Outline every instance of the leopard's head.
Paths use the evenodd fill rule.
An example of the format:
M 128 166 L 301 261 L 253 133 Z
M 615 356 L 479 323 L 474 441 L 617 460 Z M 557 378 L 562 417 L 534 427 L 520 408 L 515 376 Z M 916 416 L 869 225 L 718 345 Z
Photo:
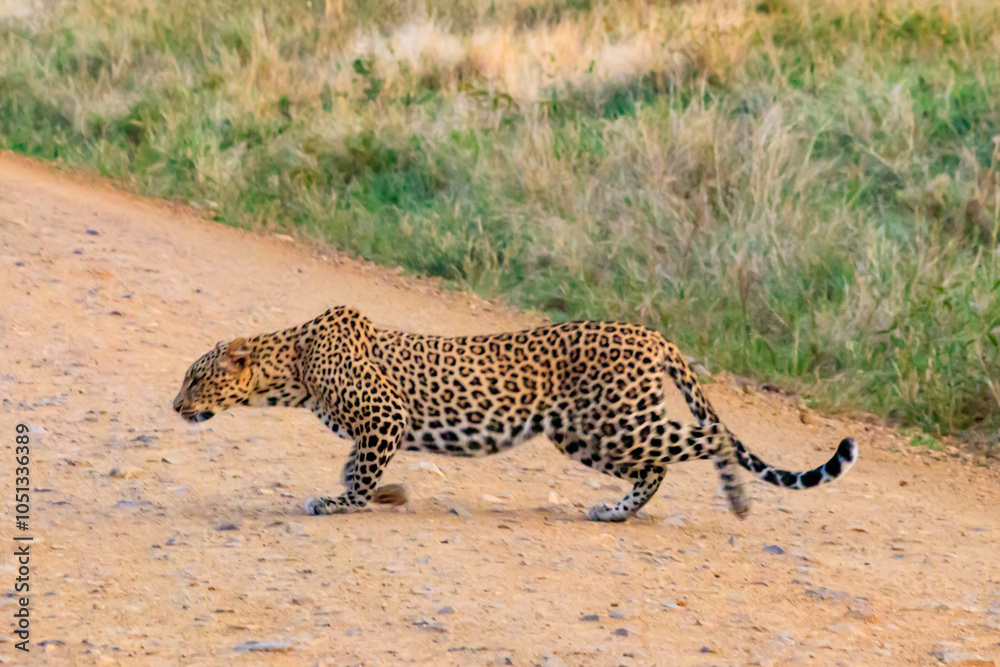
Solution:
M 252 350 L 246 339 L 238 338 L 228 343 L 221 343 L 192 364 L 186 373 L 180 390 L 173 402 L 173 409 L 186 419 L 193 422 L 201 422 L 210 419 L 217 413 L 239 404 L 245 404 L 253 393 L 253 378 L 250 367 Z

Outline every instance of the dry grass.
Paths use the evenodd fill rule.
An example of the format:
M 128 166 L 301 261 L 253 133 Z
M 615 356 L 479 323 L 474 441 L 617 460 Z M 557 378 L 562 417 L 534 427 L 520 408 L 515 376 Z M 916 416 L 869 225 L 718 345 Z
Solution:
M 825 409 L 862 409 L 922 427 L 935 436 L 960 432 L 995 449 L 1000 413 L 1000 11 L 994 3 L 876 0 L 649 3 L 578 0 L 415 2 L 92 1 L 54 4 L 47 13 L 9 20 L 0 31 L 0 144 L 98 170 L 146 192 L 202 205 L 228 223 L 300 230 L 360 254 L 544 309 L 556 318 L 611 317 L 641 321 L 664 330 L 707 365 L 783 383 Z

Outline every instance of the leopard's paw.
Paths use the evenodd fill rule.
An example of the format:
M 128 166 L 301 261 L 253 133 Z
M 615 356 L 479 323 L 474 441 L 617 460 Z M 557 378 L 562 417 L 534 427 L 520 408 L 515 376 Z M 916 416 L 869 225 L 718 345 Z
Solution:
M 307 514 L 315 516 L 330 514 L 335 513 L 331 510 L 334 503 L 333 499 L 328 497 L 308 498 L 304 504 L 304 508 Z
M 363 511 L 367 508 L 362 505 L 353 504 L 342 497 L 332 498 L 328 496 L 323 496 L 318 498 L 311 498 L 305 501 L 304 508 L 307 514 L 317 516 L 322 515 L 343 514 Z
M 606 522 L 621 522 L 626 520 L 630 515 L 629 513 L 603 503 L 601 503 L 592 507 L 588 512 L 588 517 L 591 521 Z

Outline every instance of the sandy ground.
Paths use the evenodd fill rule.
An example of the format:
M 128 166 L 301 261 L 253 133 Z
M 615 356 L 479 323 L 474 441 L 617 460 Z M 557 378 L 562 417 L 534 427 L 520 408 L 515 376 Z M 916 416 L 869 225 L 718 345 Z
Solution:
M 0 537 L 0 662 L 12 664 L 300 664 L 557 665 L 1000 664 L 1000 485 L 995 471 L 908 447 L 891 430 L 817 417 L 805 425 L 787 398 L 742 393 L 721 381 L 707 389 L 723 417 L 760 456 L 789 468 L 805 468 L 823 462 L 843 436 L 854 435 L 862 446 L 860 463 L 839 483 L 809 492 L 791 492 L 751 482 L 752 516 L 741 522 L 725 509 L 709 462 L 676 465 L 644 515 L 623 525 L 586 522 L 585 507 L 621 497 L 625 485 L 570 462 L 541 439 L 503 456 L 473 461 L 400 454 L 384 479 L 408 486 L 411 504 L 347 516 L 309 517 L 300 509 L 303 498 L 339 490 L 338 476 L 349 444 L 329 434 L 311 414 L 287 409 L 235 409 L 199 427 L 186 424 L 169 409 L 187 365 L 218 341 L 299 323 L 335 304 L 353 304 L 381 325 L 441 335 L 512 330 L 532 323 L 531 318 L 286 239 L 241 231 L 0 154 L 0 449 L 4 508 Z M 12 637 L 14 428 L 21 421 L 32 428 L 32 651 L 27 662 Z M 678 396 L 675 413 L 690 419 Z

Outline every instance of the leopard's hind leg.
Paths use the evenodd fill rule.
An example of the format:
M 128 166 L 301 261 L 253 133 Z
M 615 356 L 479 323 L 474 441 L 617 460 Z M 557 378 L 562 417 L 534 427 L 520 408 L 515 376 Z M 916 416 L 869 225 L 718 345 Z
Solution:
M 605 473 L 633 482 L 633 489 L 617 503 L 610 505 L 603 503 L 594 506 L 588 513 L 589 518 L 598 521 L 623 521 L 630 517 L 651 499 L 660 486 L 670 463 L 707 458 L 712 460 L 721 480 L 723 488 L 733 512 L 743 519 L 748 512 L 749 506 L 739 479 L 735 447 L 731 436 L 724 426 L 717 424 L 707 424 L 703 426 L 681 425 L 664 417 L 653 420 L 636 432 L 629 429 L 587 439 L 576 437 L 565 437 L 556 444 L 564 453 L 588 466 Z
M 590 508 L 588 512 L 588 519 L 595 521 L 621 522 L 629 518 L 650 501 L 657 491 L 665 476 L 665 468 L 661 466 L 649 466 L 632 470 L 626 474 L 630 478 L 638 478 L 633 487 L 621 500 L 612 505 L 600 503 Z M 626 475 L 615 474 L 624 479 Z
M 622 461 L 615 463 L 606 444 L 596 441 L 591 442 L 586 439 L 570 434 L 559 433 L 553 439 L 558 449 L 572 458 L 596 470 L 633 483 L 633 488 L 622 500 L 612 505 L 601 503 L 591 508 L 588 513 L 590 520 L 621 522 L 632 516 L 654 496 L 665 475 L 666 467 L 658 465 L 648 465 L 637 462 L 629 463 Z

